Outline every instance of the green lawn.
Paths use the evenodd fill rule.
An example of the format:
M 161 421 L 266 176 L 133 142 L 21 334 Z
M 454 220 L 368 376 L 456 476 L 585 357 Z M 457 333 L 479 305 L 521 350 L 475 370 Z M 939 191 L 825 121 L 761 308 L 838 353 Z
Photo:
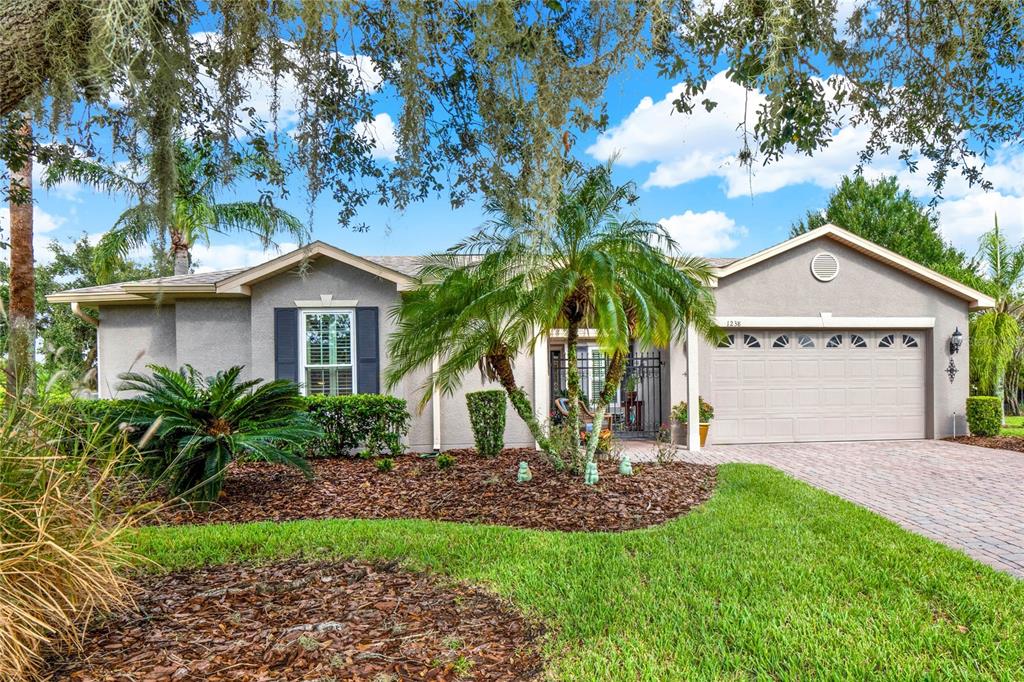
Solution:
M 1008 436 L 1017 436 L 1024 437 L 1024 416 L 1006 416 L 1007 426 L 1002 428 L 999 435 Z
M 1024 679 L 1024 582 L 996 572 L 955 551 L 905 531 L 878 516 L 762 466 L 729 465 L 720 468 L 718 491 L 706 505 L 686 517 L 657 528 L 621 534 L 571 534 L 423 521 L 313 521 L 219 526 L 142 529 L 135 538 L 138 550 L 167 568 L 303 554 L 309 556 L 352 555 L 367 558 L 401 558 L 410 565 L 489 586 L 550 625 L 553 633 L 546 647 L 552 673 L 566 680 L 775 679 Z

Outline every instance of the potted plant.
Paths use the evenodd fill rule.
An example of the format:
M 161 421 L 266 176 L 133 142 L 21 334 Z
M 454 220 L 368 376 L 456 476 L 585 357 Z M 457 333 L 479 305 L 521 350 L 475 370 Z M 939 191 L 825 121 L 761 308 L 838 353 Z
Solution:
M 710 424 L 714 416 L 714 408 L 701 397 L 699 397 L 699 401 L 700 443 L 702 447 L 706 444 L 707 436 Z M 681 401 L 672 408 L 672 416 L 680 426 L 684 439 L 688 438 L 688 406 L 686 401 Z
M 625 385 L 627 397 L 627 400 L 636 401 L 637 397 L 638 379 L 633 373 L 626 376 Z

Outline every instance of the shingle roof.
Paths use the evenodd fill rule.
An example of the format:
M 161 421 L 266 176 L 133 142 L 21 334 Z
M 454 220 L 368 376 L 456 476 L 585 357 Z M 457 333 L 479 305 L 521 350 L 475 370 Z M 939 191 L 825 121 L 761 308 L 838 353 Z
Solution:
M 123 285 L 164 285 L 168 286 L 185 285 L 203 285 L 216 284 L 251 268 L 236 268 L 225 270 L 163 277 L 94 286 L 62 291 L 61 294 L 119 294 L 124 292 Z M 417 274 L 421 265 L 421 256 L 361 256 L 363 259 L 411 277 Z M 705 258 L 714 267 L 723 267 L 737 260 L 736 258 Z
M 214 284 L 229 277 L 244 271 L 249 268 L 238 268 L 227 270 L 161 277 L 139 280 L 66 290 L 60 293 L 81 293 L 85 294 L 100 293 L 122 293 L 124 284 L 173 285 L 191 285 Z

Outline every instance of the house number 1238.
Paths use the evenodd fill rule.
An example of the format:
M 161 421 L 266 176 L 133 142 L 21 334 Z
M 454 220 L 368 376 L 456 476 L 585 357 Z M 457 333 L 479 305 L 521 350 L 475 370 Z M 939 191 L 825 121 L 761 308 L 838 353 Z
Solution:
M 728 327 L 740 327 L 742 323 L 738 320 L 727 320 L 725 326 Z

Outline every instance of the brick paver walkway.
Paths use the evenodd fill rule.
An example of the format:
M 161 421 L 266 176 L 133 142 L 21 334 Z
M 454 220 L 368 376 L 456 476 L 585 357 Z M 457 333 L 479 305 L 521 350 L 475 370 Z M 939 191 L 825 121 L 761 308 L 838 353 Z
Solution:
M 692 454 L 682 449 L 681 458 L 702 463 L 749 462 L 766 464 L 880 514 L 908 529 L 958 549 L 998 569 L 1024 577 L 1024 454 L 1014 452 L 928 440 L 924 441 L 900 441 L 713 446 Z

